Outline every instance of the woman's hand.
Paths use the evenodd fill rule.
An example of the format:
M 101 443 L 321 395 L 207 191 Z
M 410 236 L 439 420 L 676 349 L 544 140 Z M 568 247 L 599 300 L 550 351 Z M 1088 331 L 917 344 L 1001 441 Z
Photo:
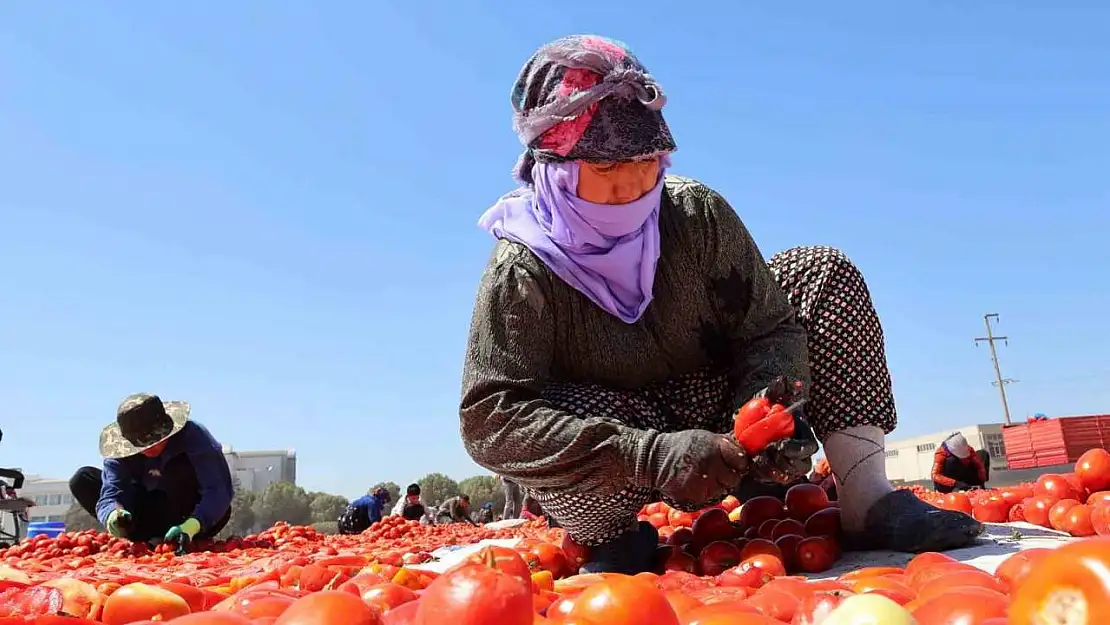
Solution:
M 700 505 L 714 500 L 729 492 L 739 484 L 748 467 L 748 457 L 745 451 L 731 436 L 718 434 L 703 430 L 688 430 L 680 432 L 660 434 L 657 438 L 651 456 L 654 486 L 670 499 L 676 502 Z
M 811 457 L 818 451 L 818 443 L 812 429 L 804 417 L 802 406 L 804 390 L 801 382 L 781 377 L 775 379 L 764 389 L 756 394 L 756 398 L 765 398 L 771 404 L 790 406 L 787 410 L 793 414 L 794 421 L 791 435 L 787 438 L 771 442 L 766 448 L 752 458 L 752 472 L 761 480 L 786 484 L 808 475 L 812 467 Z

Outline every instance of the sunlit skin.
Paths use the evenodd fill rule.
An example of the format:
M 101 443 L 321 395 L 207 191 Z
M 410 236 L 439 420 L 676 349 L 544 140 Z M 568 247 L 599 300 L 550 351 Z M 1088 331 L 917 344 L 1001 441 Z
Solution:
M 659 159 L 641 161 L 606 163 L 580 161 L 577 191 L 577 197 L 596 204 L 609 204 L 616 205 L 629 203 L 641 197 L 655 187 L 658 180 Z
M 164 450 L 167 444 L 167 441 L 162 441 L 151 447 L 141 452 L 145 456 L 150 458 L 154 458 L 159 456 Z

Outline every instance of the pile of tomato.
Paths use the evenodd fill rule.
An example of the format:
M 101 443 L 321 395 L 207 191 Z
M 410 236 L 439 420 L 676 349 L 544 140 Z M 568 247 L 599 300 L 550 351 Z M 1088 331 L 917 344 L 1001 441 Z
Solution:
M 647 521 L 658 529 L 660 537 L 659 568 L 705 575 L 719 575 L 745 561 L 767 556 L 782 563 L 787 572 L 820 573 L 831 569 L 840 554 L 840 513 L 836 502 L 830 502 L 824 490 L 814 484 L 800 484 L 789 489 L 784 500 L 766 496 L 755 497 L 741 504 L 735 497 L 729 496 L 718 505 L 698 512 L 683 512 L 660 502 L 647 505 L 640 513 L 640 520 Z
M 1110 452 L 1093 450 L 1080 459 L 1073 474 L 1044 476 L 1035 483 L 1004 489 L 944 495 L 918 489 L 917 495 L 942 507 L 966 511 L 985 521 L 1026 520 L 1084 537 L 1055 549 L 1027 549 L 1010 554 L 992 574 L 938 553 L 917 554 L 905 567 L 867 567 L 826 579 L 810 579 L 795 574 L 828 572 L 839 555 L 839 510 L 817 487 L 794 486 L 783 501 L 759 496 L 741 504 L 732 498 L 698 513 L 683 512 L 657 502 L 642 509 L 640 518 L 660 528 L 657 571 L 634 576 L 578 573 L 589 552 L 540 520 L 502 531 L 466 525 L 425 526 L 391 516 L 358 536 L 324 536 L 310 529 L 281 523 L 255 536 L 204 545 L 185 555 L 148 549 L 92 531 L 30 540 L 0 555 L 0 625 L 152 625 L 170 620 L 176 625 L 726 625 L 971 624 L 1110 623 Z M 514 547 L 486 546 L 441 575 L 420 567 L 440 546 L 473 544 L 491 538 L 516 538 Z

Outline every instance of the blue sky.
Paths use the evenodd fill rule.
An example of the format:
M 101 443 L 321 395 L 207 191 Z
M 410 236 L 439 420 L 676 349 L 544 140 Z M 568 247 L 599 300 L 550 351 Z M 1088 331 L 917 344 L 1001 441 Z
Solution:
M 238 2 L 114 3 L 88 0 L 68 3 L 9 2 L 0 15 L 0 299 L 0 463 L 59 478 L 97 459 L 96 437 L 123 395 L 142 390 L 192 402 L 194 417 L 237 449 L 297 448 L 302 484 L 354 496 L 380 478 L 404 483 L 432 470 L 462 477 L 477 473 L 458 440 L 457 407 L 461 361 L 476 283 L 493 242 L 474 225 L 482 211 L 513 185 L 508 173 L 521 148 L 511 131 L 508 92 L 518 69 L 537 45 L 566 33 L 593 32 L 626 40 L 668 90 L 668 119 L 679 145 L 672 170 L 713 185 L 732 202 L 767 255 L 798 243 L 841 246 L 864 270 L 884 322 L 901 419 L 898 438 L 1002 417 L 987 348 L 973 345 L 986 312 L 1002 313 L 999 331 L 1013 339 L 999 350 L 1015 415 L 1110 412 L 1109 310 L 1110 9 L 1097 2 L 810 3 L 805 10 L 782 3 L 674 3 Z

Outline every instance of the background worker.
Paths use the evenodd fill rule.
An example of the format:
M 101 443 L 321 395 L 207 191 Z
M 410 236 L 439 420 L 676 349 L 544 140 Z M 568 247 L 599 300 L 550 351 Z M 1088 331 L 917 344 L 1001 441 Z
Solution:
M 215 536 L 227 523 L 234 494 L 232 477 L 220 443 L 200 424 L 189 420 L 190 406 L 185 402 L 163 402 L 156 394 L 129 395 L 118 407 L 116 421 L 102 429 L 99 447 L 104 468 L 81 467 L 70 480 L 70 491 L 79 505 L 98 519 L 111 535 L 125 537 L 135 541 L 161 540 L 179 542 Z
M 407 520 L 416 520 L 426 524 L 434 524 L 434 516 L 432 513 L 432 507 L 425 504 L 422 499 L 421 494 L 421 490 L 419 484 L 413 483 L 407 487 L 405 497 L 400 500 L 392 510 L 391 515 L 400 516 Z
M 471 518 L 470 504 L 470 500 L 469 496 L 464 494 L 456 497 L 450 498 L 443 502 L 440 506 L 437 515 L 437 524 L 462 523 L 468 523 L 472 525 L 476 525 L 475 521 Z
M 499 476 L 505 498 L 505 503 L 503 513 L 503 519 L 514 519 L 520 517 L 523 495 L 521 487 L 515 482 L 503 476 Z
M 943 441 L 934 454 L 932 473 L 934 488 L 937 492 L 947 493 L 985 487 L 987 479 L 986 469 L 979 455 L 969 444 L 961 433 L 956 432 Z
M 338 518 L 338 529 L 341 534 L 357 534 L 363 532 L 373 524 L 380 521 L 383 515 L 383 510 L 390 500 L 390 495 L 384 487 L 377 487 L 367 494 L 351 502 L 344 513 Z

